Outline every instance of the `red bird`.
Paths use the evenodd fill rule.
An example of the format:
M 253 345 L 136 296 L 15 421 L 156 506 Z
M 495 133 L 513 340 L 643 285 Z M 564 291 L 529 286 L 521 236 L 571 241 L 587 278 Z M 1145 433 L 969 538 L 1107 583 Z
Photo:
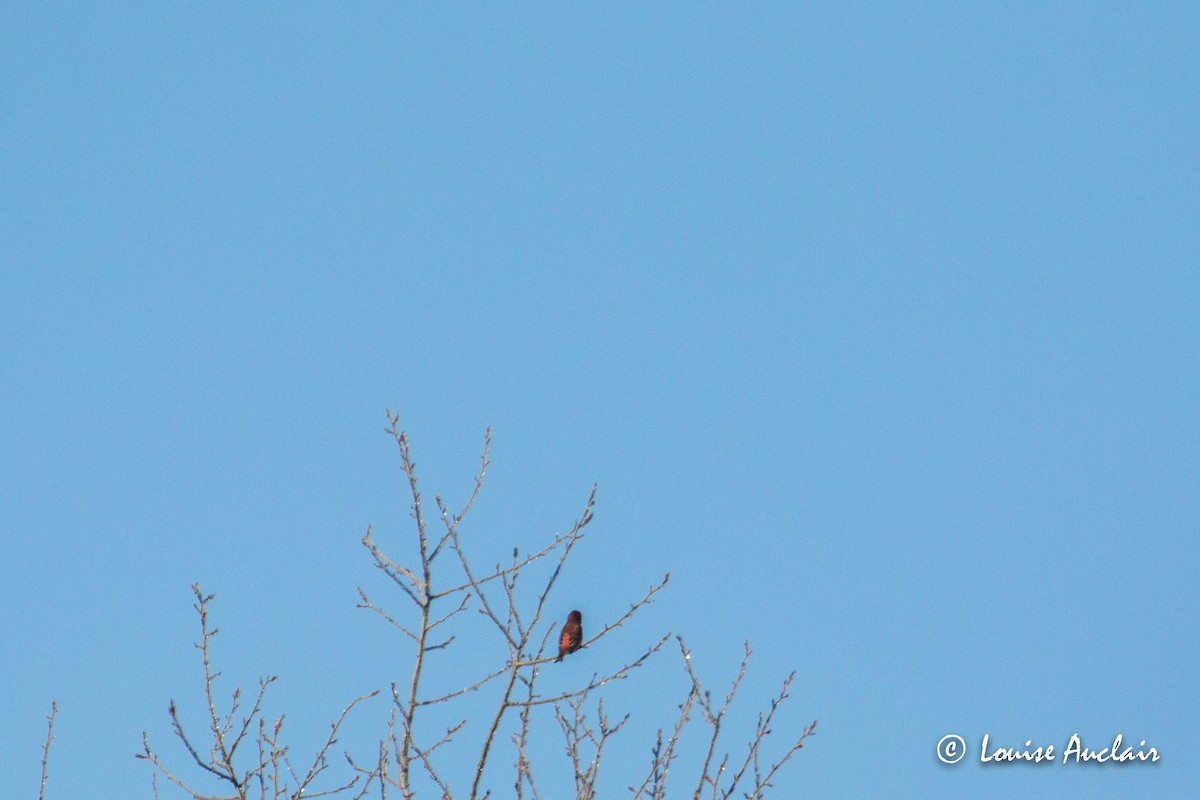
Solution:
M 561 631 L 559 641 L 559 653 L 556 662 L 561 662 L 565 655 L 572 653 L 580 649 L 583 637 L 582 626 L 582 614 L 577 610 L 572 610 Z

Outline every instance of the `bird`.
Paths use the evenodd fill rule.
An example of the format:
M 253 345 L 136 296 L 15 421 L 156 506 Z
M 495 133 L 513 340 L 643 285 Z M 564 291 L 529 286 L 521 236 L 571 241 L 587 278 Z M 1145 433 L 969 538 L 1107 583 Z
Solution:
M 583 637 L 581 612 L 574 610 L 569 613 L 568 618 L 561 631 L 559 639 L 559 653 L 554 662 L 561 662 L 565 655 L 572 653 L 580 649 Z

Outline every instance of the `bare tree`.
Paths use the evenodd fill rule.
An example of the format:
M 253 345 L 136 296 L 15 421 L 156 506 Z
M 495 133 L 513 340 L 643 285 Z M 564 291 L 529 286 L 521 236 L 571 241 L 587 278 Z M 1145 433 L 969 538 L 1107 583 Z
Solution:
M 155 798 L 160 776 L 195 800 L 274 800 L 340 796 L 355 798 L 439 796 L 444 800 L 486 800 L 504 767 L 498 754 L 507 740 L 516 753 L 510 785 L 517 799 L 542 800 L 538 777 L 551 772 L 547 787 L 570 775 L 577 800 L 595 800 L 607 744 L 628 725 L 630 715 L 611 716 L 599 691 L 609 683 L 626 679 L 668 643 L 670 632 L 636 647 L 573 687 L 544 690 L 543 667 L 558 655 L 557 624 L 548 611 L 563 568 L 593 518 L 596 488 L 592 487 L 574 524 L 528 553 L 515 548 L 507 562 L 480 569 L 477 544 L 464 532 L 463 521 L 479 497 L 489 465 L 491 434 L 485 436 L 479 468 L 465 505 L 454 512 L 436 495 L 432 510 L 422 496 L 407 436 L 389 410 L 387 431 L 398 447 L 414 525 L 415 563 L 407 563 L 379 545 L 370 526 L 361 541 L 406 608 L 402 614 L 374 601 L 360 585 L 358 606 L 375 614 L 410 644 L 412 656 L 406 679 L 389 685 L 390 708 L 378 744 L 369 757 L 344 755 L 351 772 L 337 779 L 328 774 L 330 754 L 350 710 L 379 691 L 353 699 L 331 724 L 328 738 L 305 768 L 295 769 L 288 748 L 281 740 L 283 716 L 267 719 L 262 700 L 275 677 L 261 679 L 250 708 L 243 713 L 240 688 L 222 710 L 214 686 L 221 674 L 213 669 L 209 644 L 219 631 L 209 625 L 208 608 L 213 598 L 193 585 L 201 631 L 197 646 L 203 667 L 205 716 L 202 746 L 187 732 L 173 699 L 167 708 L 172 730 L 201 778 L 218 789 L 209 790 L 165 764 L 144 733 L 141 757 L 151 763 Z M 788 698 L 795 674 L 789 675 L 736 757 L 724 748 L 727 714 L 743 681 L 751 653 L 748 642 L 736 677 L 719 703 L 701 683 L 682 638 L 676 637 L 687 689 L 676 720 L 668 729 L 659 729 L 652 745 L 650 766 L 640 783 L 627 784 L 631 798 L 662 799 L 671 776 L 697 799 L 763 798 L 781 769 L 815 732 L 815 720 L 773 758 L 765 753 L 778 708 Z M 595 633 L 577 643 L 584 649 L 613 634 L 652 602 L 668 583 L 669 573 L 628 604 L 628 609 L 594 627 Z M 469 619 L 481 620 L 494 655 L 477 667 L 471 658 L 461 661 L 477 673 L 456 675 L 430 665 L 445 651 L 468 646 L 472 653 L 487 652 Z M 556 722 L 565 750 L 565 761 L 548 760 L 531 742 Z M 689 777 L 671 771 L 684 748 L 694 753 L 696 773 Z M 708 731 L 691 746 L 689 722 L 699 718 Z M 631 772 L 627 764 L 604 770 Z
M 452 513 L 439 495 L 434 498 L 440 527 L 432 533 L 406 434 L 400 430 L 397 416 L 388 411 L 388 432 L 397 444 L 411 499 L 418 563 L 407 567 L 383 551 L 369 527 L 362 540 L 377 567 L 400 589 L 416 621 L 404 621 L 374 602 L 360 586 L 360 606 L 377 614 L 414 645 L 413 665 L 407 685 L 391 684 L 393 712 L 374 761 L 354 765 L 368 781 L 378 781 L 381 799 L 391 786 L 406 800 L 418 794 L 418 773 L 445 798 L 480 800 L 491 795 L 484 785 L 504 721 L 513 714 L 511 740 L 516 749 L 514 794 L 541 800 L 535 770 L 548 767 L 531 761 L 528 746 L 536 709 L 550 705 L 564 739 L 577 799 L 595 799 L 605 743 L 622 729 L 630 717 L 610 718 L 599 698 L 593 723 L 587 713 L 590 696 L 609 682 L 625 679 L 668 642 L 668 632 L 572 689 L 539 692 L 541 669 L 555 654 L 547 648 L 556 623 L 544 624 L 548 602 L 565 564 L 591 521 L 596 493 L 594 486 L 570 530 L 555 536 L 539 549 L 524 554 L 514 548 L 510 562 L 480 571 L 461 525 L 479 495 L 489 466 L 491 432 L 486 434 L 479 468 L 466 504 Z M 672 732 L 665 739 L 661 730 L 653 750 L 650 773 L 640 786 L 629 786 L 634 797 L 663 798 L 670 766 L 693 710 L 698 708 L 711 733 L 694 793 L 695 800 L 706 794 L 725 799 L 744 786 L 746 798 L 762 797 L 776 774 L 816 730 L 814 721 L 787 750 L 767 765 L 760 758 L 778 706 L 787 697 L 794 673 L 759 722 L 742 760 L 735 763 L 728 754 L 714 763 L 722 722 L 744 676 L 750 653 L 748 643 L 740 670 L 720 708 L 715 705 L 693 671 L 689 654 L 680 638 L 679 645 L 690 688 Z M 452 689 L 425 694 L 422 681 L 430 654 L 454 646 L 457 634 L 449 633 L 460 614 L 473 608 L 488 621 L 500 646 L 503 661 Z M 448 744 L 469 733 L 468 719 L 453 711 L 456 701 L 494 685 L 493 705 L 474 744 L 474 769 L 467 771 L 440 760 Z M 669 573 L 581 644 L 585 648 L 614 632 L 653 601 L 669 580 Z M 531 577 L 538 582 L 532 591 L 521 591 Z

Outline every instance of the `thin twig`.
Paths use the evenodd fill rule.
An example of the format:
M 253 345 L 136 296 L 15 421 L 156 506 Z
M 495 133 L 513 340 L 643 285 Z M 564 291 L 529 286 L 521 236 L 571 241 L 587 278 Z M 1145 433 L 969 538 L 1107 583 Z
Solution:
M 48 775 L 47 770 L 49 753 L 52 741 L 54 740 L 53 731 L 55 719 L 58 711 L 57 702 L 52 700 L 51 712 L 48 717 L 48 729 L 46 739 L 43 748 L 43 756 L 41 764 L 41 770 L 39 796 L 39 800 L 45 800 L 45 789 Z

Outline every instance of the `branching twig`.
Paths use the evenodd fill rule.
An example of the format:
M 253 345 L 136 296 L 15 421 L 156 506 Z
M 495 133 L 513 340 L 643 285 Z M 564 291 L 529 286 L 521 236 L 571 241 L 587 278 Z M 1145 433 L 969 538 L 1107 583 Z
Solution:
M 279 742 L 284 717 L 277 718 L 268 726 L 262 715 L 263 702 L 268 687 L 277 679 L 273 676 L 260 679 L 258 691 L 248 714 L 237 722 L 242 690 L 234 689 L 228 714 L 218 712 L 214 686 L 221 673 L 212 668 L 210 642 L 219 630 L 208 625 L 208 607 L 214 596 L 203 594 L 198 584 L 192 584 L 196 600 L 195 606 L 201 625 L 201 637 L 195 646 L 200 650 L 203 669 L 208 732 L 212 739 L 207 756 L 202 755 L 186 732 L 174 700 L 169 703 L 168 712 L 173 732 L 196 765 L 232 788 L 232 795 L 212 795 L 194 787 L 167 767 L 151 746 L 147 735 L 144 731 L 142 752 L 136 756 L 151 763 L 154 792 L 157 798 L 157 778 L 160 774 L 196 800 L 248 800 L 251 786 L 257 786 L 259 798 L 274 800 L 325 797 L 344 794 L 360 780 L 361 775 L 352 775 L 348 781 L 329 789 L 314 789 L 314 782 L 326 770 L 328 754 L 346 717 L 355 706 L 379 692 L 373 692 L 352 700 L 331 725 L 328 737 L 313 759 L 312 766 L 299 778 L 292 769 L 287 747 Z M 256 730 L 254 762 L 243 768 L 235 767 L 238 752 L 252 730 Z
M 639 787 L 628 787 L 634 793 L 633 800 L 641 797 L 648 789 L 650 798 L 657 800 L 665 795 L 665 788 L 670 766 L 675 757 L 675 752 L 683 729 L 690 719 L 690 711 L 700 692 L 699 686 L 694 683 L 686 699 L 680 706 L 680 713 L 671 735 L 664 744 L 663 739 L 663 732 L 660 728 L 657 733 L 656 743 L 652 750 L 652 759 L 650 771 L 647 777 Z
M 628 714 L 612 725 L 604 710 L 603 698 L 597 702 L 597 728 L 592 728 L 588 723 L 584 708 L 587 698 L 585 693 L 577 698 L 567 699 L 560 705 L 555 705 L 555 715 L 564 736 L 567 754 L 572 764 L 578 800 L 595 800 L 597 793 L 596 785 L 605 745 L 608 739 L 623 727 L 629 719 Z M 590 746 L 591 756 L 585 760 L 584 746 Z M 563 712 L 561 705 L 565 705 L 571 710 L 570 716 Z
M 727 800 L 732 796 L 749 768 L 754 767 L 754 785 L 751 791 L 743 793 L 748 800 L 762 797 L 778 769 L 801 749 L 805 740 L 815 732 L 816 720 L 806 727 L 797 741 L 763 775 L 759 766 L 761 749 L 767 736 L 772 732 L 771 725 L 775 712 L 783 701 L 789 697 L 788 691 L 795 676 L 794 672 L 788 676 L 778 697 L 772 701 L 767 714 L 759 714 L 754 736 L 748 744 L 744 760 L 732 774 L 728 786 L 721 792 L 719 782 L 729 767 L 729 755 L 725 754 L 715 768 L 711 767 L 723 720 L 746 673 L 747 665 L 752 652 L 747 641 L 744 647 L 744 655 L 737 674 L 721 705 L 716 708 L 708 690 L 704 690 L 693 669 L 690 652 L 679 638 L 680 649 L 686 671 L 693 685 L 688 698 L 695 698 L 700 707 L 702 716 L 711 732 L 699 779 L 693 794 L 693 800 L 699 800 L 706 785 L 710 788 L 712 797 Z
M 587 685 L 579 689 L 569 690 L 552 696 L 524 701 L 511 701 L 510 706 L 531 706 L 551 704 L 582 696 L 612 681 L 623 679 L 634 669 L 640 666 L 653 654 L 659 651 L 672 634 L 668 633 L 660 641 L 648 648 L 646 652 L 633 661 L 626 664 L 614 672 L 601 677 L 594 675 Z M 530 663 L 541 663 L 554 660 L 547 657 Z

